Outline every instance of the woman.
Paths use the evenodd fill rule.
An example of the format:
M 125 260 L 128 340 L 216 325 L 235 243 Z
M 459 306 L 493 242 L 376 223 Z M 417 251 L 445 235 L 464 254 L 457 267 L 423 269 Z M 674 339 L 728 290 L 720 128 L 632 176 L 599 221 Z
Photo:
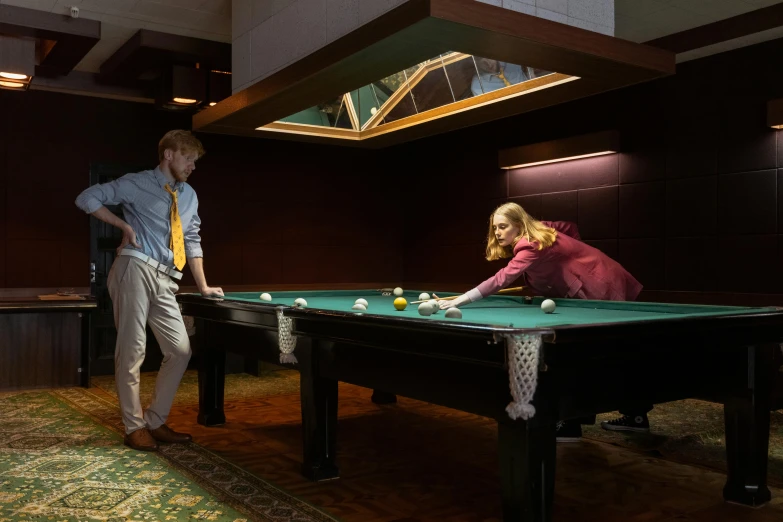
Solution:
M 524 277 L 524 285 L 545 297 L 629 301 L 636 300 L 643 286 L 618 263 L 599 250 L 581 242 L 576 224 L 559 221 L 539 221 L 532 217 L 517 203 L 505 203 L 496 209 L 491 216 L 487 241 L 486 258 L 491 261 L 503 258 L 511 258 L 507 266 L 473 289 L 453 300 L 439 302 L 442 309 L 461 306 L 481 299 L 509 286 L 520 277 Z M 619 431 L 650 431 L 646 414 L 650 408 L 621 412 L 621 418 L 601 424 L 604 429 Z M 581 425 L 574 421 L 558 426 L 558 440 L 564 441 L 577 440 L 581 437 Z

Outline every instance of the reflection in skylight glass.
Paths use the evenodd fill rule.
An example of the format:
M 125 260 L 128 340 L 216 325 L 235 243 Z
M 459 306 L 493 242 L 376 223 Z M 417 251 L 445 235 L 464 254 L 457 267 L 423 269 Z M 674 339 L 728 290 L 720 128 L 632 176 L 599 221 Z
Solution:
M 505 89 L 551 73 L 547 71 L 487 58 L 452 52 L 448 52 L 435 57 L 357 89 L 328 103 L 318 105 L 280 120 L 284 123 L 303 124 L 346 129 L 364 130 L 380 126 L 428 111 Z

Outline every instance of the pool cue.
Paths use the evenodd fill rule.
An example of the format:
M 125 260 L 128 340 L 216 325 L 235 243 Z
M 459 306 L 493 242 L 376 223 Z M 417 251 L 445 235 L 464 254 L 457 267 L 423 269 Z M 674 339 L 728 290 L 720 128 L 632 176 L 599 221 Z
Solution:
M 499 290 L 496 294 L 503 294 L 515 292 L 523 290 L 526 287 L 522 286 L 520 287 L 516 287 Z M 433 294 L 433 298 L 437 301 L 444 301 L 453 300 L 461 296 L 458 295 L 443 298 L 439 298 Z M 420 304 L 429 300 L 419 300 L 421 301 L 415 301 L 409 304 Z

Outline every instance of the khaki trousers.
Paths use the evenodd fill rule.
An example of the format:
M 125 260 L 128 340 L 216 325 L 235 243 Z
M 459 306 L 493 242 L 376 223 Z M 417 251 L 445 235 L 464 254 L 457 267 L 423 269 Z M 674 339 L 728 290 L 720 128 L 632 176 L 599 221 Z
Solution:
M 137 259 L 129 256 L 117 256 L 108 275 L 108 289 L 112 300 L 117 339 L 115 354 L 115 376 L 122 417 L 127 433 L 146 427 L 154 430 L 166 422 L 174 397 L 191 355 L 190 343 L 175 295 L 179 287 L 172 278 Z M 139 393 L 140 368 L 146 353 L 146 324 L 149 324 L 160 346 L 164 357 L 158 375 L 151 403 L 143 413 Z

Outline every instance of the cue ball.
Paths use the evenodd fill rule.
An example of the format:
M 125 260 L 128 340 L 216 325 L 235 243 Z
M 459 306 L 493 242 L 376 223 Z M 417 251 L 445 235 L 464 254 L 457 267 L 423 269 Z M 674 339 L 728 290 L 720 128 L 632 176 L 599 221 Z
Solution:
M 426 301 L 430 299 L 430 295 L 427 293 L 421 293 L 418 298 L 418 300 L 422 301 Z
M 541 304 L 541 309 L 546 313 L 552 313 L 556 309 L 556 305 L 554 301 L 550 299 L 545 299 Z
M 352 307 L 352 309 L 357 310 L 364 311 L 366 310 L 366 306 L 364 304 L 357 302 Z
M 399 287 L 395 287 L 397 288 L 394 288 L 393 293 L 395 296 L 400 297 L 403 295 L 403 289 Z
M 271 301 L 272 299 L 271 295 L 268 293 L 263 293 L 260 295 L 260 299 L 263 301 Z
M 428 301 L 428 303 L 432 308 L 432 314 L 435 314 L 439 312 L 440 308 L 439 304 L 437 300 L 431 299 L 433 300 Z
M 364 306 L 365 308 L 369 306 L 368 302 L 366 299 L 360 298 L 355 301 L 355 304 L 360 304 Z
M 428 316 L 432 315 L 433 311 L 431 304 L 428 302 L 424 302 L 426 303 L 421 303 L 418 307 L 418 313 L 423 316 Z
M 294 303 L 294 304 L 302 307 L 306 307 L 307 305 L 307 301 L 303 298 L 297 298 Z
M 448 309 L 447 309 L 445 313 L 445 317 L 450 318 L 454 318 L 461 319 L 462 317 L 462 312 L 458 309 L 453 307 Z
M 400 297 L 398 297 L 394 300 L 393 304 L 395 308 L 396 309 L 400 311 L 404 310 L 407 306 L 407 302 L 404 298 Z

